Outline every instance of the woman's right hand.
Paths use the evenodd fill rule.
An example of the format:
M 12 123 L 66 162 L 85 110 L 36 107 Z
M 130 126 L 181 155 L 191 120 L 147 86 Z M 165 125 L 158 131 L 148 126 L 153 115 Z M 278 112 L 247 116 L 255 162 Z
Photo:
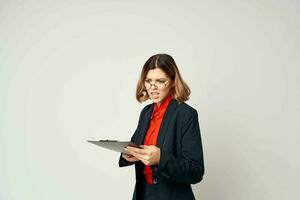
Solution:
M 129 154 L 123 153 L 122 152 L 122 157 L 126 160 L 130 162 L 133 162 L 138 161 L 140 160 L 135 157 Z

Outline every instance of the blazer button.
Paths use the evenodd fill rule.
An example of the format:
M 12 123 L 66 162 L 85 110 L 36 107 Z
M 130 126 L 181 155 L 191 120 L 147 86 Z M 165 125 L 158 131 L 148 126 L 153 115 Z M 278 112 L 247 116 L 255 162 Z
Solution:
M 153 184 L 157 184 L 157 179 L 155 177 L 153 180 Z

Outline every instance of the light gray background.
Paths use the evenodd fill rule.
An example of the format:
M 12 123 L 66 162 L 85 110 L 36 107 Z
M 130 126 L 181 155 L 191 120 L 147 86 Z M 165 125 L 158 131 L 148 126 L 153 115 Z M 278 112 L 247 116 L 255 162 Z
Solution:
M 206 172 L 203 181 L 192 188 L 198 200 L 300 200 L 299 183 L 299 138 L 299 97 L 300 10 L 299 1 L 244 0 L 170 1 L 123 1 L 77 0 L 69 1 L 47 0 L 10 1 L 0 0 L 0 200 L 62 200 L 131 199 L 134 183 L 134 167 L 118 168 L 118 155 L 87 143 L 87 139 L 111 139 L 128 140 L 136 127 L 140 110 L 148 103 L 140 104 L 134 100 L 135 88 L 142 65 L 151 55 L 163 52 L 172 55 L 176 61 L 183 77 L 192 89 L 191 99 L 187 103 L 198 110 L 204 150 Z

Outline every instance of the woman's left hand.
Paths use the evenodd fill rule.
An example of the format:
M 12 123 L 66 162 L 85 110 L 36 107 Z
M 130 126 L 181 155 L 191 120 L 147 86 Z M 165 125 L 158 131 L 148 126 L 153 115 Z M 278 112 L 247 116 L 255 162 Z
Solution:
M 159 163 L 160 159 L 160 148 L 156 147 L 157 146 L 152 146 L 140 145 L 141 148 L 139 148 L 128 146 L 126 148 L 130 153 L 132 155 L 141 161 L 146 165 L 155 165 Z

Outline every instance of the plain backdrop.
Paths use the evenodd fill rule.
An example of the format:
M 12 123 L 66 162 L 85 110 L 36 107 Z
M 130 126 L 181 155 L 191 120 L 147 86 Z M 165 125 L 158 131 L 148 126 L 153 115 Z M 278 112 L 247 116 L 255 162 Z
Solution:
M 91 139 L 109 139 L 128 140 L 135 130 L 141 109 L 150 102 L 138 103 L 135 99 L 135 88 L 143 64 L 152 55 L 158 53 L 169 53 L 176 61 L 184 80 L 188 83 L 192 91 L 188 104 L 198 110 L 203 143 L 205 164 L 205 174 L 201 183 L 192 186 L 197 200 L 300 200 L 299 184 L 300 174 L 299 148 L 300 56 L 300 3 L 296 0 L 209 0 L 203 1 L 85 0 L 0 0 L 0 200 L 66 200 L 131 199 L 135 180 L 133 167 L 118 168 L 118 154 L 87 143 Z

